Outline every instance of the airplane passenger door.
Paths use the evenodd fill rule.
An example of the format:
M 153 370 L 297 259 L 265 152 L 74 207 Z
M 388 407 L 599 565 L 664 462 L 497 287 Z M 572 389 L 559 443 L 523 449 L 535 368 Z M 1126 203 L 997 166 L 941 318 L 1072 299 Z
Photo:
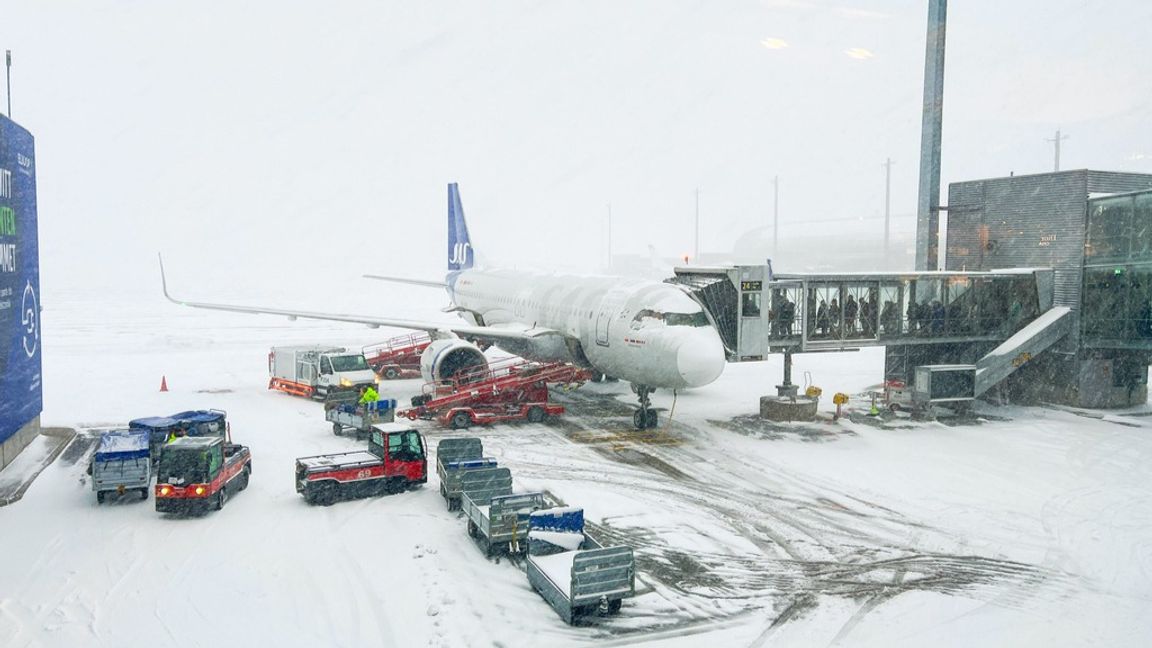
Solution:
M 596 344 L 600 346 L 610 346 L 609 335 L 612 320 L 618 316 L 626 301 L 627 291 L 610 291 L 601 301 L 597 312 L 596 329 Z

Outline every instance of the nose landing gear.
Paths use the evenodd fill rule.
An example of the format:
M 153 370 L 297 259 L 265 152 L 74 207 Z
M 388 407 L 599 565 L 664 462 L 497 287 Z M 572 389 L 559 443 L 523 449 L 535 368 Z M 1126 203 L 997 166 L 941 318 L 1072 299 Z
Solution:
M 634 414 L 634 427 L 638 430 L 642 430 L 656 427 L 658 422 L 656 411 L 650 408 L 650 395 L 655 389 L 642 385 L 632 385 L 634 392 L 638 395 L 640 408 Z

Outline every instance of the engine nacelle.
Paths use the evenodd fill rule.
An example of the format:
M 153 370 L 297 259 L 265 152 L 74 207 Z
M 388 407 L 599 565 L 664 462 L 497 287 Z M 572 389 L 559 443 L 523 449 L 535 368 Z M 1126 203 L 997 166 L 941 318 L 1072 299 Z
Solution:
M 487 359 L 482 351 L 476 345 L 460 339 L 443 339 L 434 341 L 422 352 L 420 366 L 423 379 L 428 383 L 449 380 L 462 371 L 482 369 L 487 367 Z

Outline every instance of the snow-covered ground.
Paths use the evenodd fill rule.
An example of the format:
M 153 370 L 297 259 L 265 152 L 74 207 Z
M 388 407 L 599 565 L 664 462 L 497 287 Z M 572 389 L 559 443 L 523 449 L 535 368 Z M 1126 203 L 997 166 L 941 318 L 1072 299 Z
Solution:
M 457 513 L 446 511 L 435 478 L 414 493 L 309 507 L 292 489 L 292 464 L 296 456 L 358 448 L 356 440 L 333 436 L 318 404 L 266 390 L 266 353 L 272 344 L 299 342 L 370 344 L 389 334 L 356 327 L 194 311 L 153 299 L 124 303 L 80 292 L 54 295 L 44 310 L 46 424 L 96 429 L 138 417 L 206 407 L 227 409 L 234 438 L 253 448 L 252 485 L 221 510 L 199 518 L 168 518 L 136 499 L 97 506 L 78 450 L 67 451 L 37 479 L 21 501 L 0 510 L 0 646 L 561 646 L 565 645 L 754 646 L 1144 646 L 1152 644 L 1152 443 L 1148 420 L 1137 416 L 1090 418 L 1057 409 L 985 406 L 979 425 L 892 422 L 886 427 L 848 421 L 774 427 L 754 420 L 758 397 L 780 379 L 780 360 L 730 367 L 716 384 L 677 396 L 671 428 L 656 434 L 629 430 L 630 391 L 622 384 L 589 385 L 558 397 L 574 411 L 557 423 L 476 428 L 490 454 L 512 469 L 519 490 L 545 489 L 567 504 L 581 506 L 601 541 L 636 547 L 638 592 L 617 616 L 570 628 L 533 591 L 515 563 L 486 561 Z M 795 376 L 808 371 L 825 392 L 859 392 L 879 378 L 883 354 L 868 352 L 798 356 Z M 406 400 L 419 386 L 407 381 L 385 384 L 384 396 Z M 431 450 L 446 432 L 425 426 Z M 671 394 L 657 393 L 656 405 L 671 408 Z M 157 392 L 162 374 L 172 391 Z

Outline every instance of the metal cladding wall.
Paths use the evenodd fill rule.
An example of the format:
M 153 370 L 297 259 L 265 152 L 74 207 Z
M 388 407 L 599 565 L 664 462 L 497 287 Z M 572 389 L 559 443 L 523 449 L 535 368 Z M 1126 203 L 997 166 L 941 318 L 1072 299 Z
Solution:
M 1080 309 L 1088 194 L 1132 191 L 1152 186 L 1152 175 L 1081 170 L 1060 172 L 953 183 L 949 187 L 946 268 L 950 270 L 984 270 L 1019 267 L 1052 267 L 1055 271 L 1055 305 Z M 1077 346 L 1079 325 L 1067 343 Z
M 41 351 L 40 347 L 39 270 L 35 175 L 34 140 L 30 133 L 4 116 L 0 116 L 0 444 L 4 443 L 38 416 L 42 409 Z

